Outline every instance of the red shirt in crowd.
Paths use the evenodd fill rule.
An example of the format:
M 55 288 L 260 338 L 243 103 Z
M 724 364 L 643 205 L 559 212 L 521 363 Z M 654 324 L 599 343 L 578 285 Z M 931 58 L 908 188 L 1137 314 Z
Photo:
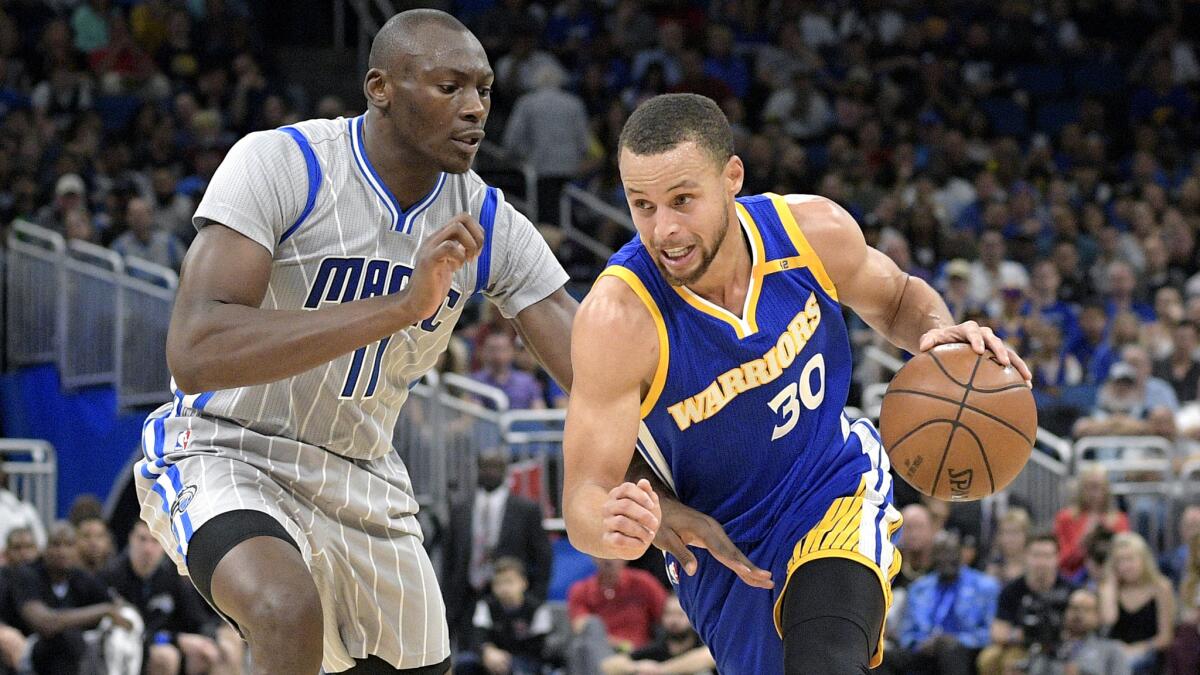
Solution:
M 651 640 L 655 628 L 660 620 L 667 592 L 655 577 L 649 573 L 639 569 L 623 568 L 615 586 L 602 586 L 599 574 L 582 580 L 572 585 L 568 593 L 568 612 L 572 624 L 581 616 L 596 615 L 604 622 L 610 642 L 630 642 L 633 648 L 639 648 Z
M 1061 510 L 1055 517 L 1054 530 L 1059 546 L 1059 566 L 1062 573 L 1067 576 L 1073 576 L 1082 569 L 1086 560 L 1085 537 L 1094 527 L 1097 520 L 1103 523 L 1104 527 L 1115 533 L 1125 532 L 1129 530 L 1127 515 L 1118 510 L 1111 511 L 1103 517 L 1090 513 L 1081 511 L 1077 508 L 1069 507 Z

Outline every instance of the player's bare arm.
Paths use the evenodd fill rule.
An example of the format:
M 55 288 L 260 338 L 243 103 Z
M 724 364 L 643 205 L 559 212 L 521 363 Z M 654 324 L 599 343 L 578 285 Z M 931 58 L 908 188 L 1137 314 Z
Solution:
M 529 306 L 516 315 L 514 323 L 522 340 L 538 361 L 565 391 L 570 391 L 572 380 L 571 353 L 570 341 L 565 337 L 571 335 L 572 325 L 580 304 L 563 288 L 559 288 L 544 299 Z
M 1028 382 L 1032 374 L 1022 359 L 988 328 L 971 321 L 956 325 L 944 301 L 936 291 L 925 282 L 904 272 L 885 254 L 867 245 L 858 225 L 847 212 L 831 200 L 807 195 L 788 195 L 787 200 L 794 217 L 820 259 L 837 291 L 839 301 L 854 310 L 864 321 L 894 344 L 914 354 L 948 343 L 968 342 L 976 353 L 993 352 L 1001 364 L 1014 366 Z
M 185 259 L 167 339 L 167 359 L 178 388 L 187 393 L 260 384 L 296 375 L 405 328 L 434 314 L 445 298 L 455 271 L 479 254 L 484 233 L 472 216 L 461 213 L 421 244 L 409 284 L 400 293 L 345 303 L 313 311 L 265 309 L 261 307 L 267 291 L 272 262 L 270 253 L 258 243 L 222 225 L 212 224 L 202 229 Z
M 563 511 L 570 540 L 578 550 L 603 558 L 637 559 L 651 544 L 662 520 L 658 497 L 645 479 L 635 484 L 623 480 L 637 439 L 642 395 L 656 370 L 659 358 L 656 329 L 649 313 L 623 281 L 601 277 L 580 308 L 572 335 L 572 364 L 576 376 L 570 398 L 564 441 L 564 478 Z

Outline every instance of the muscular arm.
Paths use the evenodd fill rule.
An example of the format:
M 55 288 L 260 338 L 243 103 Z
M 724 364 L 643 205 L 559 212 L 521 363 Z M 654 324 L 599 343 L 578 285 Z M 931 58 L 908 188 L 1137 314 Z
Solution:
M 646 549 L 632 537 L 605 530 L 603 511 L 612 491 L 622 484 L 637 439 L 642 386 L 654 371 L 659 357 L 655 329 L 649 313 L 623 281 L 613 278 L 601 278 L 583 304 L 576 318 L 571 353 L 575 376 L 568 409 L 564 440 L 564 516 L 571 543 L 582 552 L 605 558 L 635 558 Z M 628 513 L 611 515 L 628 527 L 637 527 L 633 521 L 640 514 Z
M 561 387 L 566 391 L 570 391 L 572 382 L 571 341 L 572 326 L 579 304 L 564 288 L 560 288 L 546 298 L 526 308 L 515 317 L 514 324 L 525 345 Z
M 296 375 L 418 322 L 435 312 L 443 296 L 431 286 L 449 285 L 449 275 L 469 257 L 476 254 L 483 235 L 475 223 L 440 229 L 418 252 L 418 265 L 428 269 L 415 271 L 407 289 L 393 296 L 381 296 L 313 310 L 275 310 L 261 308 L 270 276 L 272 257 L 261 245 L 229 228 L 213 224 L 202 229 L 186 257 L 167 338 L 167 360 L 178 387 L 189 393 L 265 383 Z

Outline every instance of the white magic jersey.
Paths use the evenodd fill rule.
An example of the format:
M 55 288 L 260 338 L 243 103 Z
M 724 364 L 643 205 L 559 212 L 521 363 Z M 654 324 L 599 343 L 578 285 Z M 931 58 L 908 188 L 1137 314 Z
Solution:
M 234 422 L 265 435 L 295 439 L 351 458 L 375 459 L 389 452 L 395 421 L 411 387 L 434 363 L 446 346 L 467 299 L 482 292 L 509 318 L 561 287 L 568 278 L 533 225 L 473 172 L 441 175 L 429 195 L 404 210 L 375 172 L 364 145 L 365 115 L 351 119 L 309 120 L 282 129 L 252 133 L 238 142 L 220 165 L 193 219 L 198 230 L 213 222 L 228 226 L 265 247 L 274 259 L 263 309 L 318 310 L 329 305 L 397 292 L 407 283 L 420 242 L 459 212 L 473 213 L 486 233 L 480 258 L 460 268 L 439 311 L 420 323 L 299 375 L 269 384 L 185 395 L 174 386 L 177 414 L 186 408 Z

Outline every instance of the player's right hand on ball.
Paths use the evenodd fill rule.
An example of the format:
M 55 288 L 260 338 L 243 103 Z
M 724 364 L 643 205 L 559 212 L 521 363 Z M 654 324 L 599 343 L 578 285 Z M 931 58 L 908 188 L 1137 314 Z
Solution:
M 421 320 L 433 316 L 441 307 L 450 289 L 453 276 L 465 263 L 477 257 L 484 243 L 484 233 L 474 216 L 468 213 L 460 213 L 423 241 L 415 257 L 414 271 L 402 296 L 414 315 Z
M 662 519 L 661 508 L 658 497 L 647 480 L 643 479 L 636 484 L 626 482 L 612 489 L 602 507 L 603 529 L 603 542 L 611 557 L 632 560 L 641 557 L 653 542 Z

